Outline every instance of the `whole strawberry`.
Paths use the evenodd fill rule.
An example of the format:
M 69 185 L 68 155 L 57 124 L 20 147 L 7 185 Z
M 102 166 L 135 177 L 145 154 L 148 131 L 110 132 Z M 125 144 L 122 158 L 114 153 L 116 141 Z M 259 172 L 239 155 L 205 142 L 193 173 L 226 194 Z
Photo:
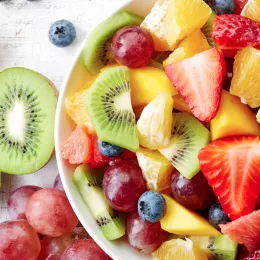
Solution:
M 229 57 L 233 57 L 237 52 L 239 50 L 248 46 L 251 46 L 256 48 L 260 48 L 260 23 L 249 19 L 245 17 L 233 14 L 228 14 L 226 15 L 221 15 L 216 17 L 214 21 L 212 32 L 212 37 L 215 43 L 223 52 L 225 56 Z

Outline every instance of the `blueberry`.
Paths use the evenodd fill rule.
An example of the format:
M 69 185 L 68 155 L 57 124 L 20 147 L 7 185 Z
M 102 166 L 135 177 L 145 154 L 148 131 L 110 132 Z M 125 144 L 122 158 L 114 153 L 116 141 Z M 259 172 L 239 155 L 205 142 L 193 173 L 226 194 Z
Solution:
M 117 157 L 121 155 L 124 151 L 124 149 L 118 146 L 111 144 L 110 143 L 99 140 L 98 143 L 98 148 L 100 153 L 105 156 L 110 157 Z
M 68 46 L 75 40 L 76 36 L 76 30 L 74 26 L 70 21 L 64 20 L 59 20 L 52 24 L 49 30 L 49 38 L 52 43 L 58 47 L 66 47 Z
M 164 217 L 166 209 L 166 203 L 164 197 L 159 193 L 155 191 L 146 191 L 146 192 L 142 194 L 138 201 L 138 212 L 140 217 L 144 220 L 149 222 L 154 223 L 159 221 Z
M 235 4 L 234 0 L 212 0 L 212 7 L 214 11 L 215 11 L 217 15 L 226 14 L 233 14 L 235 11 Z
M 220 229 L 219 226 L 219 224 L 224 224 L 228 222 L 229 220 L 228 216 L 227 216 L 223 210 L 221 205 L 219 204 L 221 203 L 217 203 L 213 205 L 212 205 L 209 211 L 209 214 L 208 219 L 211 225 L 215 227 L 216 229 Z

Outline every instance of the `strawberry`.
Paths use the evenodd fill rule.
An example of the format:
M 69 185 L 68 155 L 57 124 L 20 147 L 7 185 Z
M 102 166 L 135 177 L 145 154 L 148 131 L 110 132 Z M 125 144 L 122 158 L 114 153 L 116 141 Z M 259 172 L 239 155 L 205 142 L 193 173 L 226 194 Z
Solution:
M 180 95 L 184 97 L 185 102 L 189 107 L 194 115 L 196 117 L 201 121 L 207 122 L 214 118 L 219 107 L 222 84 L 226 71 L 224 58 L 222 52 L 217 49 L 213 48 L 200 53 L 194 56 L 166 66 L 165 70 L 168 77 L 178 91 Z
M 228 235 L 232 240 L 244 245 L 247 249 L 250 252 L 254 252 L 260 245 L 260 210 L 257 210 L 248 215 L 242 217 L 232 222 L 226 224 L 220 225 L 221 231 L 224 234 Z
M 108 166 L 109 162 L 115 161 L 120 159 L 124 160 L 128 160 L 136 158 L 136 154 L 128 150 L 126 150 L 119 156 L 121 157 L 107 157 L 103 155 L 99 152 L 98 145 L 98 139 L 96 135 L 94 135 L 93 134 L 92 139 L 91 155 L 90 166 L 93 168 L 99 168 L 104 166 Z
M 234 137 L 226 137 L 212 142 L 202 149 L 201 149 L 198 157 L 200 162 L 200 167 L 209 184 L 213 187 L 215 195 L 217 196 L 226 214 L 233 220 L 250 213 L 255 209 L 260 193 L 260 137 L 256 136 L 236 136 Z
M 214 21 L 212 32 L 212 37 L 217 46 L 222 50 L 225 56 L 232 57 L 237 53 L 237 51 L 248 46 L 251 46 L 256 48 L 260 48 L 260 23 L 239 15 L 231 14 L 227 14 L 225 15 L 221 15 L 216 17 Z
M 240 15 L 244 7 L 248 1 L 249 0 L 235 0 L 236 9 L 235 13 L 236 11 L 236 14 Z
M 256 251 L 249 253 L 251 252 L 249 252 L 244 248 L 241 250 L 240 251 L 238 256 L 238 260 L 259 260 L 260 258 L 260 249 L 254 250 Z

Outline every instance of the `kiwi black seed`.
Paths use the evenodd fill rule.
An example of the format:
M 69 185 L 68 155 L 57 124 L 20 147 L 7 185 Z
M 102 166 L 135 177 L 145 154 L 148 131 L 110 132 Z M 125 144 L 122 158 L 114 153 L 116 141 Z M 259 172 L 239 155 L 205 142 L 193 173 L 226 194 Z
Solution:
M 123 236 L 125 233 L 125 226 L 124 219 L 115 212 L 108 204 L 102 190 L 102 180 L 105 170 L 103 169 L 94 170 L 87 165 L 82 165 L 77 167 L 74 173 L 73 177 L 73 181 L 82 197 L 85 202 L 88 206 L 104 236 L 109 240 L 113 240 Z
M 57 100 L 54 90 L 48 81 L 37 73 L 24 68 L 10 68 L 0 73 L 0 153 L 0 170 L 10 174 L 27 174 L 35 172 L 47 163 L 54 151 L 54 123 Z
M 101 140 L 135 152 L 139 149 L 139 144 L 135 116 L 131 105 L 130 88 L 130 82 L 128 68 L 124 66 L 119 66 L 105 69 L 97 78 L 88 91 L 85 102 L 92 122 L 95 127 L 99 140 Z
M 173 113 L 172 137 L 168 146 L 159 150 L 172 164 L 182 175 L 188 179 L 190 179 L 194 176 L 200 171 L 198 157 L 199 150 L 207 145 L 210 140 L 210 134 L 208 130 L 194 117 L 189 113 Z
M 85 66 L 90 73 L 94 75 L 98 74 L 100 70 L 106 65 L 113 59 L 111 49 L 111 42 L 112 38 L 117 31 L 121 28 L 130 25 L 139 25 L 143 20 L 143 18 L 137 15 L 133 14 L 129 12 L 121 12 L 114 15 L 103 22 L 96 27 L 88 37 L 86 42 L 86 46 L 84 49 L 84 62 Z

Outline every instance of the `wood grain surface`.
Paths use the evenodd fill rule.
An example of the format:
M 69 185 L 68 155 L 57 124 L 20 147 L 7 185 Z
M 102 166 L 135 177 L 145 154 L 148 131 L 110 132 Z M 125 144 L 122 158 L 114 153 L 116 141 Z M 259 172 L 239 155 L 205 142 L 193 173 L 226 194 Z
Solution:
M 124 4 L 125 0 L 36 0 L 32 2 L 25 0 L 2 0 L 0 3 L 0 71 L 7 68 L 17 66 L 23 66 L 38 71 L 47 77 L 60 89 L 63 79 L 67 72 L 70 66 L 74 56 L 83 40 L 88 34 L 93 26 L 106 17 L 118 7 Z M 58 173 L 55 157 L 42 169 L 36 173 L 31 175 L 20 176 L 2 175 L 2 188 L 0 191 L 0 222 L 8 219 L 7 204 L 7 200 L 11 192 L 17 188 L 24 185 L 37 185 L 43 187 L 51 187 L 54 179 Z M 72 46 L 65 48 L 57 48 L 50 43 L 48 37 L 48 30 L 51 24 L 60 19 L 67 19 L 73 22 L 77 30 L 77 38 Z

